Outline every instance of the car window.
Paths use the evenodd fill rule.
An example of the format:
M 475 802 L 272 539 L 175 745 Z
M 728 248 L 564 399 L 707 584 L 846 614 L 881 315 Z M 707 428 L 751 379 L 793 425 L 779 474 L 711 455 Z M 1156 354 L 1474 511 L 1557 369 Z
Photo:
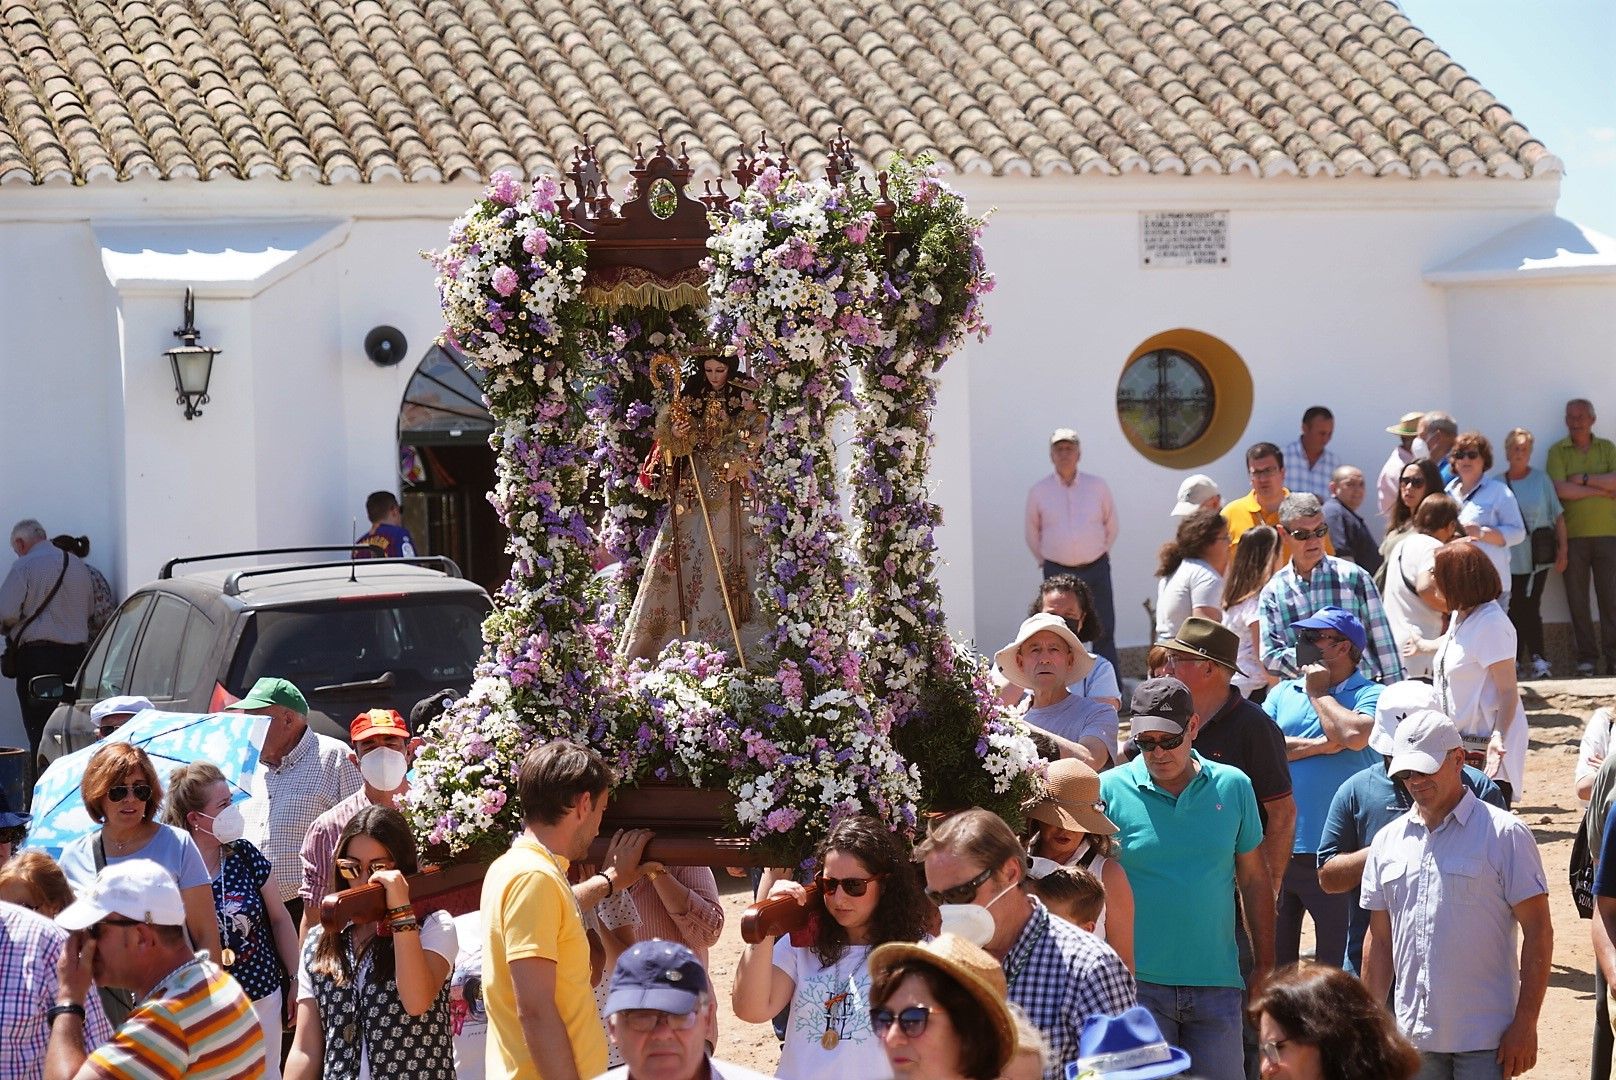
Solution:
M 93 657 L 86 669 L 85 685 L 81 689 L 81 698 L 98 700 L 127 693 L 126 678 L 132 648 L 152 597 L 152 593 L 138 593 L 127 601 L 98 640 L 96 648 L 99 657 Z
M 192 607 L 187 621 L 175 684 L 176 696 L 182 697 L 190 693 L 196 686 L 206 662 L 211 654 L 217 633 L 215 624 L 200 608 Z
M 138 645 L 138 651 L 128 682 L 128 693 L 144 696 L 154 701 L 171 701 L 175 696 L 175 676 L 191 605 L 176 596 L 159 595 Z

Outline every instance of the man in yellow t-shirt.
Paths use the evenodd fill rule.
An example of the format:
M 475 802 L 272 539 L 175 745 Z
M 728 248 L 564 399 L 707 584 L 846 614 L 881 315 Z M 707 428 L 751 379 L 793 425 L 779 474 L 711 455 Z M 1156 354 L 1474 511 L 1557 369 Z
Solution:
M 1260 524 L 1279 529 L 1279 506 L 1290 493 L 1287 487 L 1283 453 L 1274 443 L 1258 441 L 1245 451 L 1245 460 L 1252 487 L 1246 495 L 1224 505 L 1221 512 L 1228 525 L 1232 544 L 1237 546 L 1243 533 Z M 1335 554 L 1331 540 L 1325 537 L 1326 554 Z
M 483 883 L 480 907 L 484 929 L 483 982 L 489 1023 L 486 1062 L 487 1080 L 587 1080 L 606 1071 L 608 1046 L 592 990 L 590 952 L 580 912 L 637 881 L 641 874 L 640 855 L 651 834 L 644 829 L 617 833 L 600 871 L 573 887 L 566 878 L 570 864 L 586 855 L 599 830 L 614 773 L 596 751 L 565 741 L 555 741 L 530 750 L 519 767 L 517 790 L 525 826 L 508 851 L 491 865 Z

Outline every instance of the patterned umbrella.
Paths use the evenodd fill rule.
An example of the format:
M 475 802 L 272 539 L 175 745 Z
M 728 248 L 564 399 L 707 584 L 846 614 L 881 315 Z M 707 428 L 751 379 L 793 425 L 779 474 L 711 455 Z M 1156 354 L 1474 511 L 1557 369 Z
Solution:
M 141 747 L 150 757 L 160 778 L 177 766 L 206 761 L 218 766 L 231 788 L 234 803 L 255 795 L 259 756 L 270 718 L 236 712 L 200 714 L 144 710 L 97 743 L 52 762 L 35 785 L 32 806 L 34 817 L 23 847 L 41 849 L 57 859 L 68 844 L 98 827 L 84 807 L 80 786 L 90 758 L 106 744 L 122 742 Z

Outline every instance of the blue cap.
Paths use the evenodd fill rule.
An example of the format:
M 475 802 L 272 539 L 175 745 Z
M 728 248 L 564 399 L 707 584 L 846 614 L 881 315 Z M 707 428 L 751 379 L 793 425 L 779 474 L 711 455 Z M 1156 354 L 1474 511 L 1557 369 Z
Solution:
M 1078 1077 L 1094 1077 L 1100 1080 L 1151 1080 L 1183 1073 L 1191 1067 L 1191 1057 L 1185 1050 L 1168 1044 L 1151 1014 L 1145 1007 L 1137 1005 L 1116 1016 L 1093 1014 L 1086 1020 L 1080 1037 L 1077 1061 L 1067 1064 L 1065 1074 L 1068 1080 L 1074 1080 Z
M 1334 606 L 1327 606 L 1320 609 L 1310 617 L 1291 624 L 1293 629 L 1333 630 L 1341 634 L 1357 648 L 1361 650 L 1366 647 L 1366 633 L 1362 623 L 1354 614 L 1342 608 Z
M 676 1014 L 688 1014 L 696 1009 L 701 995 L 709 990 L 708 976 L 696 955 L 685 945 L 663 940 L 650 940 L 633 945 L 621 955 L 615 967 L 603 1012 L 608 1015 L 631 1009 L 649 1009 Z

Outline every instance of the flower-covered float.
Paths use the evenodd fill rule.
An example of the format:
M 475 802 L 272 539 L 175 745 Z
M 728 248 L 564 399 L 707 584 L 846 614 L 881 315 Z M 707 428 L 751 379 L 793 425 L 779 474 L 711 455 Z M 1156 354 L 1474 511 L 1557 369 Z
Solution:
M 967 336 L 987 334 L 979 300 L 993 286 L 978 241 L 983 224 L 925 160 L 895 160 L 870 184 L 855 175 L 847 142 L 835 142 L 827 177 L 807 179 L 762 144 L 735 168 L 738 195 L 710 182 L 702 199 L 689 197 L 690 163 L 663 148 L 636 159 L 629 196 L 614 204 L 590 150 L 575 152 L 566 185 L 497 174 L 433 260 L 449 339 L 483 368 L 499 474 L 491 498 L 510 534 L 511 573 L 484 628 L 486 648 L 473 688 L 427 731 L 407 807 L 428 851 L 442 861 L 488 860 L 503 851 L 521 824 L 512 794 L 516 764 L 535 743 L 561 737 L 592 745 L 617 766 L 614 820 L 657 827 L 665 862 L 796 864 L 839 816 L 865 812 L 907 830 L 924 814 L 980 804 L 1015 819 L 1042 763 L 1025 726 L 993 700 L 985 660 L 944 627 L 926 475 L 938 369 Z M 852 435 L 851 476 L 838 469 L 834 432 Z

